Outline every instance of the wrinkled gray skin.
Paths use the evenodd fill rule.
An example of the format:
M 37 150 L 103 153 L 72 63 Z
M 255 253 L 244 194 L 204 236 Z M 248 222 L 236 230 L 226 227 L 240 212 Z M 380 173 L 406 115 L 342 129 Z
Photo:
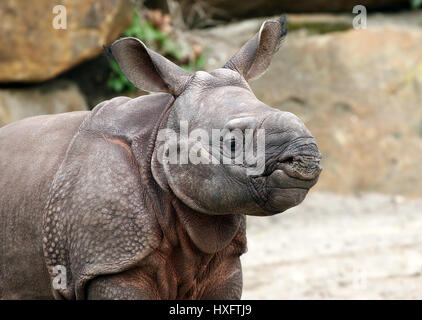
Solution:
M 118 40 L 109 49 L 128 78 L 140 89 L 162 93 L 132 99 L 120 97 L 99 104 L 93 111 L 34 117 L 13 123 L 0 129 L 0 297 L 4 299 L 67 298 L 72 299 L 237 299 L 241 296 L 242 280 L 239 256 L 246 251 L 245 214 L 263 216 L 279 213 L 300 203 L 316 181 L 321 170 L 319 163 L 320 156 L 314 139 L 299 119 L 291 113 L 275 110 L 256 99 L 246 82 L 265 72 L 285 33 L 285 21 L 267 20 L 258 32 L 225 66 L 210 73 L 198 72 L 192 75 L 144 46 L 139 40 L 132 38 Z M 178 133 L 180 120 L 188 121 L 189 129 L 262 128 L 266 130 L 266 156 L 265 173 L 255 176 L 248 176 L 244 165 L 224 165 L 162 164 L 156 159 L 161 142 L 156 140 L 159 129 L 170 128 Z M 52 289 L 55 265 L 65 266 L 67 273 L 66 289 Z

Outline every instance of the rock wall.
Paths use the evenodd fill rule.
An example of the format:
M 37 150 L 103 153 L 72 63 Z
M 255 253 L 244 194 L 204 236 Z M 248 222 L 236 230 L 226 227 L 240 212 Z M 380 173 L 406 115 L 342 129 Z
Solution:
M 368 30 L 352 30 L 352 15 L 289 15 L 290 32 L 266 74 L 250 84 L 259 99 L 274 107 L 297 114 L 309 128 L 316 138 L 322 152 L 324 170 L 315 189 L 349 193 L 370 191 L 417 196 L 422 196 L 422 24 L 422 12 L 368 16 Z M 8 34 L 5 28 L 0 29 L 0 79 L 10 81 L 32 81 L 46 79 L 101 51 L 101 43 L 118 36 L 125 27 L 132 13 L 127 2 L 121 0 L 107 1 L 66 2 L 69 12 L 77 2 L 80 10 L 76 18 L 69 20 L 69 31 L 54 30 L 65 37 L 59 41 L 66 44 L 54 51 L 58 35 L 50 32 L 55 29 L 43 26 L 46 20 L 51 24 L 51 19 L 38 19 L 34 17 L 51 12 L 46 0 L 41 0 L 44 9 L 33 9 L 32 18 L 28 12 L 28 21 L 16 26 L 16 34 Z M 50 82 L 41 86 L 0 90 L 0 126 L 27 116 L 87 109 L 87 103 L 76 84 L 66 82 Z M 203 48 L 208 70 L 221 67 L 237 49 L 259 29 L 263 19 L 253 19 L 218 27 L 182 33 L 189 43 L 197 43 Z M 22 2 L 7 1 L 0 3 L 0 16 L 6 17 L 6 27 Z M 48 30 L 42 35 L 37 29 Z M 86 73 L 96 74 L 96 68 Z M 81 84 L 79 75 L 75 81 Z

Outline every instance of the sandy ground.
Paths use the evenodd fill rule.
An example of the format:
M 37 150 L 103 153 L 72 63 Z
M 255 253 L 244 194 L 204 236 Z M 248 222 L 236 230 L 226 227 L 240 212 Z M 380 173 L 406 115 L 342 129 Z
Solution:
M 344 196 L 328 193 L 314 193 L 309 195 L 301 205 L 277 216 L 269 217 L 248 217 L 248 252 L 242 257 L 244 281 L 243 299 L 422 299 L 422 199 L 411 199 L 375 194 L 368 194 L 360 196 Z

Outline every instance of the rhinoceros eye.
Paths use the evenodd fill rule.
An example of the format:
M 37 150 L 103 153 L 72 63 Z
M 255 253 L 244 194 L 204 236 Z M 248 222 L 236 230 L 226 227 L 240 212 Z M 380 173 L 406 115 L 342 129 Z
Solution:
M 226 134 L 222 140 L 223 142 L 221 146 L 222 146 L 222 152 L 225 157 L 230 158 L 233 160 L 238 158 L 242 153 L 244 148 L 243 147 L 244 139 L 243 132 L 240 130 L 232 130 Z
M 230 141 L 230 148 L 232 153 L 235 152 L 236 148 L 236 139 L 232 138 Z
M 234 138 L 230 138 L 232 139 L 227 140 L 224 142 L 227 153 L 229 151 L 233 154 L 236 150 L 237 146 L 236 139 Z
M 231 138 L 225 141 L 225 149 L 227 153 L 226 154 L 229 158 L 234 159 L 238 156 L 239 152 L 243 151 L 242 150 L 242 146 L 240 145 L 241 141 L 238 140 L 240 139 Z

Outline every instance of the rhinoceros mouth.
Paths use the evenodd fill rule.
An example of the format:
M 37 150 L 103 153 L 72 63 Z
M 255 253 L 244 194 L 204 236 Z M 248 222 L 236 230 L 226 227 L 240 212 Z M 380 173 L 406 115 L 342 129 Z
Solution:
M 320 162 L 321 155 L 317 152 L 311 152 L 299 154 L 289 154 L 285 155 L 281 158 L 269 162 L 263 175 L 256 177 L 250 179 L 251 190 L 255 200 L 266 213 L 273 214 L 282 212 L 300 203 L 305 197 L 309 189 L 318 181 L 319 175 L 322 169 Z

